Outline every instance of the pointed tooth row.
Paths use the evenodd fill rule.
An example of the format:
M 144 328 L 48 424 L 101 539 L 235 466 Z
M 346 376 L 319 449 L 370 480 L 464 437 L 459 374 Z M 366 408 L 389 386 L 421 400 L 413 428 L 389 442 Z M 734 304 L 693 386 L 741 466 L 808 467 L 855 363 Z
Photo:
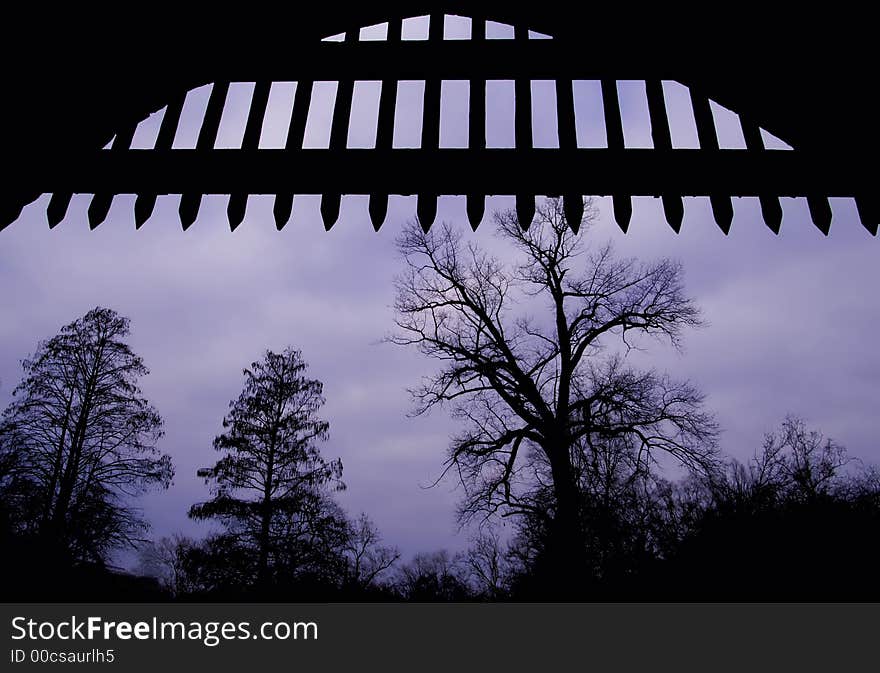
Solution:
M 828 197 L 813 194 L 806 197 L 812 222 L 825 236 L 829 235 L 833 214 Z M 871 235 L 876 236 L 880 222 L 880 211 L 877 198 L 861 196 L 854 199 L 861 223 Z M 734 214 L 731 196 L 713 194 L 709 197 L 714 219 L 724 234 L 729 234 Z M 780 232 L 783 215 L 779 197 L 761 194 L 759 201 L 764 222 L 776 235 Z M 203 198 L 203 194 L 187 192 L 181 195 L 178 211 L 182 229 L 186 230 L 196 221 Z M 106 220 L 114 195 L 110 193 L 98 193 L 93 196 L 87 211 L 90 228 L 95 229 Z M 50 228 L 56 227 L 66 216 L 73 194 L 69 192 L 57 192 L 52 194 L 47 207 L 47 220 Z M 676 234 L 680 232 L 684 214 L 683 200 L 680 196 L 665 194 L 661 196 L 665 218 Z M 633 213 L 632 196 L 618 193 L 611 196 L 614 218 L 621 230 L 627 232 Z M 418 194 L 417 213 L 421 226 L 427 231 L 433 224 L 437 216 L 438 194 Z M 322 195 L 320 211 L 325 228 L 329 230 L 338 221 L 341 207 L 341 193 L 327 193 Z M 230 227 L 233 231 L 244 221 L 249 197 L 245 192 L 230 195 L 226 213 Z M 389 195 L 381 193 L 370 194 L 368 212 L 373 228 L 378 232 L 387 217 Z M 157 199 L 157 194 L 144 193 L 137 195 L 134 206 L 135 228 L 140 229 L 153 213 Z M 569 194 L 563 197 L 565 219 L 576 233 L 579 229 L 584 211 L 582 196 Z M 515 209 L 520 224 L 527 230 L 533 220 L 536 210 L 536 196 L 528 194 L 517 194 Z M 282 193 L 275 196 L 273 212 L 277 229 L 281 230 L 290 221 L 294 194 Z M 476 230 L 485 217 L 485 195 L 469 194 L 466 198 L 466 214 L 471 227 Z

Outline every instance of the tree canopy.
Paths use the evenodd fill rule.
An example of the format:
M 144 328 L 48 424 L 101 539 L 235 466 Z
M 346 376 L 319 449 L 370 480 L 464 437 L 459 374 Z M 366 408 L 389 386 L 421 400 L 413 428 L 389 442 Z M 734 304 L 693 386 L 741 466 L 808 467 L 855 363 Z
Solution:
M 342 465 L 341 460 L 327 461 L 322 457 L 317 443 L 327 438 L 330 424 L 316 415 L 324 402 L 321 381 L 305 377 L 307 367 L 299 351 L 288 348 L 280 353 L 266 351 L 263 358 L 244 370 L 245 384 L 238 398 L 230 402 L 229 411 L 223 420 L 224 432 L 214 439 L 214 448 L 223 455 L 214 466 L 198 471 L 212 487 L 213 498 L 190 508 L 190 516 L 196 519 L 217 519 L 223 523 L 232 542 L 250 551 L 256 582 L 269 582 L 274 570 L 300 571 L 333 536 L 344 538 L 347 522 L 329 498 L 329 490 L 345 488 L 341 479 Z
M 58 335 L 39 344 L 35 353 L 21 363 L 25 374 L 13 393 L 13 401 L 4 412 L 0 426 L 0 443 L 9 466 L 3 493 L 20 533 L 36 535 L 72 559 L 103 561 L 111 550 L 134 543 L 147 526 L 128 500 L 154 487 L 167 488 L 174 474 L 170 457 L 156 449 L 162 434 L 162 420 L 155 408 L 144 398 L 137 382 L 149 371 L 125 341 L 129 333 L 129 319 L 107 308 L 96 308 L 64 327 Z
M 415 348 L 441 363 L 441 369 L 414 392 L 418 413 L 448 402 L 464 427 L 451 444 L 446 468 L 458 471 L 467 494 L 461 511 L 464 517 L 544 511 L 533 499 L 545 479 L 551 485 L 553 499 L 551 511 L 559 562 L 569 577 L 582 562 L 583 532 L 579 521 L 578 452 L 610 443 L 632 447 L 639 466 L 650 466 L 661 452 L 669 454 L 690 469 L 706 471 L 715 465 L 716 423 L 703 408 L 703 397 L 693 385 L 653 371 L 640 371 L 627 364 L 626 352 L 639 344 L 638 337 L 652 337 L 679 347 L 684 330 L 700 325 L 699 310 L 684 292 L 681 265 L 665 258 L 648 264 L 616 256 L 611 245 L 591 245 L 582 226 L 578 235 L 571 228 L 559 198 L 542 201 L 530 227 L 522 229 L 514 211 L 495 213 L 498 237 L 515 248 L 517 261 L 507 265 L 472 242 L 465 244 L 462 233 L 446 223 L 426 232 L 414 220 L 397 240 L 406 270 L 397 278 L 397 330 L 390 341 Z M 582 225 L 588 225 L 595 213 L 587 202 Z

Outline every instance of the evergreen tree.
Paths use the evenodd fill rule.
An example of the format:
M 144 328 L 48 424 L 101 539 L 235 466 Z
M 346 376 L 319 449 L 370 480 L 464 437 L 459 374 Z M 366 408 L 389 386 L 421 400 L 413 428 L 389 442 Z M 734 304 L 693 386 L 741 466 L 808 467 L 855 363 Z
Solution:
M 299 351 L 288 348 L 281 353 L 267 351 L 262 359 L 244 370 L 245 384 L 240 396 L 230 403 L 230 410 L 222 422 L 225 432 L 214 439 L 214 448 L 223 454 L 214 466 L 198 471 L 212 487 L 213 499 L 191 507 L 190 516 L 196 519 L 216 519 L 224 524 L 231 539 L 252 552 L 257 582 L 262 585 L 275 580 L 280 572 L 288 573 L 311 562 L 335 529 L 345 529 L 344 519 L 329 499 L 329 490 L 345 488 L 341 481 L 342 465 L 340 460 L 326 461 L 320 454 L 316 443 L 328 437 L 329 423 L 316 417 L 324 401 L 321 381 L 305 377 L 307 367 Z
M 36 354 L 22 362 L 24 375 L 0 421 L 0 452 L 6 453 L 10 470 L 3 480 L 3 499 L 14 512 L 12 518 L 19 534 L 37 536 L 70 560 L 103 561 L 110 550 L 134 543 L 147 525 L 127 500 L 155 486 L 167 488 L 174 474 L 170 456 L 161 454 L 155 446 L 162 435 L 162 418 L 142 395 L 137 381 L 149 371 L 123 339 L 129 335 L 129 320 L 106 308 L 96 308 L 63 328 L 57 336 L 39 344 Z

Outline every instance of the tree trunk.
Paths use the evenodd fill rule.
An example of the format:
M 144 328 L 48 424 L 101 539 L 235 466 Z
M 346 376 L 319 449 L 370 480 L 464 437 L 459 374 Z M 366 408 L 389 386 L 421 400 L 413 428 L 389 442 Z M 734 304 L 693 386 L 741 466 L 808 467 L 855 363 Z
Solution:
M 580 519 L 580 502 L 579 491 L 570 462 L 567 446 L 558 444 L 550 453 L 551 472 L 553 477 L 556 506 L 555 516 L 552 522 L 546 548 L 548 589 L 555 600 L 581 599 L 590 573 L 586 561 L 586 543 Z
M 68 511 L 75 486 L 79 476 L 81 455 L 89 422 L 90 406 L 91 400 L 89 394 L 83 401 L 75 429 L 71 439 L 67 460 L 62 473 L 58 493 L 52 518 L 52 534 L 56 536 L 58 540 L 68 541 Z
M 74 433 L 71 439 L 68 460 L 60 483 L 59 492 L 53 517 L 53 527 L 58 538 L 68 542 L 69 531 L 68 511 L 75 486 L 79 477 L 80 463 L 89 428 L 92 422 L 93 406 L 96 402 L 95 397 L 98 378 L 100 374 L 106 340 L 102 336 L 97 345 L 97 349 L 80 397 L 80 407 Z
M 273 512 L 272 496 L 274 472 L 274 443 L 274 436 L 267 463 L 263 494 L 261 505 L 261 524 L 259 537 L 258 578 L 258 585 L 261 590 L 265 590 L 269 583 L 269 554 L 271 539 L 271 523 Z
M 53 523 L 53 511 L 63 464 L 65 444 L 74 395 L 74 390 L 71 385 L 70 393 L 66 401 L 60 436 L 55 452 L 49 484 L 45 490 L 46 495 L 44 504 L 43 515 L 40 525 L 41 532 L 46 538 L 50 537 Z
M 265 589 L 269 583 L 269 566 L 268 562 L 270 543 L 271 520 L 272 516 L 271 507 L 271 501 L 267 496 L 261 503 L 262 514 L 261 517 L 261 524 L 259 544 L 258 569 L 258 585 L 261 589 Z

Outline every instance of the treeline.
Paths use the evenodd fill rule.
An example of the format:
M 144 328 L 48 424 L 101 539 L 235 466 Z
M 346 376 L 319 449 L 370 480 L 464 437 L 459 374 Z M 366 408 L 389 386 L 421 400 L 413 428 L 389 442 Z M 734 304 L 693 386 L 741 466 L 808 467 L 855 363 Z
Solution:
M 131 498 L 151 488 L 167 488 L 174 473 L 170 457 L 158 451 L 162 418 L 141 395 L 136 381 L 148 371 L 124 342 L 129 322 L 108 309 L 95 309 L 44 343 L 23 364 L 25 374 L 1 422 L 0 478 L 5 598 L 21 600 L 140 600 L 413 600 L 418 601 L 588 599 L 866 599 L 880 596 L 876 565 L 880 548 L 880 473 L 849 457 L 844 448 L 790 416 L 747 463 L 720 461 L 712 471 L 694 471 L 678 481 L 664 480 L 639 459 L 637 447 L 625 441 L 583 442 L 571 448 L 579 496 L 578 524 L 584 545 L 578 579 L 558 578 L 553 554 L 555 503 L 551 486 L 536 487 L 509 529 L 497 529 L 488 518 L 465 553 L 438 551 L 403 560 L 364 513 L 351 519 L 332 496 L 343 487 L 341 462 L 325 460 L 317 444 L 328 437 L 329 423 L 318 416 L 324 400 L 320 381 L 306 377 L 306 365 L 298 351 L 268 352 L 244 371 L 244 390 L 231 404 L 214 444 L 220 459 L 201 471 L 211 497 L 191 506 L 190 517 L 218 522 L 222 531 L 197 541 L 177 535 L 151 542 Z M 114 551 L 139 549 L 138 575 L 116 572 L 108 565 Z
M 556 198 L 538 202 L 531 226 L 523 230 L 515 213 L 496 213 L 497 234 L 513 249 L 512 263 L 499 260 L 445 224 L 427 231 L 413 221 L 397 239 L 403 269 L 396 280 L 396 332 L 388 340 L 437 361 L 439 369 L 413 391 L 417 413 L 444 406 L 457 422 L 444 465 L 463 485 L 458 520 L 480 531 L 465 553 L 433 552 L 404 561 L 365 514 L 351 517 L 335 499 L 344 486 L 342 461 L 325 457 L 319 449 L 329 436 L 321 381 L 308 376 L 306 363 L 295 348 L 267 352 L 243 371 L 242 393 L 231 401 L 215 444 L 217 462 L 200 470 L 207 492 L 187 511 L 191 519 L 212 522 L 214 533 L 199 541 L 175 536 L 152 542 L 133 498 L 152 489 L 168 489 L 174 474 L 171 457 L 161 452 L 162 418 L 137 386 L 147 368 L 126 343 L 130 322 L 109 309 L 96 308 L 36 348 L 0 421 L 0 515 L 6 596 L 19 599 L 350 600 L 880 599 L 876 567 L 880 545 L 880 475 L 794 416 L 785 419 L 746 463 L 725 459 L 718 446 L 719 426 L 696 385 L 632 364 L 627 354 L 657 341 L 680 347 L 684 332 L 703 324 L 696 303 L 685 293 L 681 266 L 667 258 L 648 263 L 616 257 L 610 245 L 596 247 L 583 235 L 595 213 L 587 200 L 581 210 Z M 114 571 L 109 565 L 116 552 L 139 550 L 141 577 Z M 568 223 L 581 216 L 580 235 Z
M 132 499 L 152 489 L 168 489 L 175 473 L 171 457 L 160 450 L 163 420 L 139 389 L 138 380 L 149 372 L 127 343 L 129 320 L 106 308 L 97 308 L 63 328 L 58 335 L 39 344 L 35 354 L 21 362 L 24 374 L 0 420 L 0 532 L 2 536 L 5 596 L 19 600 L 112 599 L 197 594 L 204 596 L 266 598 L 330 591 L 367 592 L 399 556 L 394 549 L 381 545 L 379 532 L 365 514 L 351 520 L 334 499 L 333 492 L 343 489 L 341 460 L 324 460 L 317 444 L 328 437 L 329 423 L 318 416 L 324 400 L 320 381 L 306 377 L 306 365 L 298 351 L 268 352 L 244 371 L 244 388 L 223 419 L 224 432 L 214 439 L 219 460 L 200 471 L 211 497 L 190 507 L 190 518 L 217 522 L 224 531 L 200 541 L 150 542 L 149 526 Z M 115 552 L 139 550 L 144 570 L 163 579 L 161 584 L 111 568 Z
M 750 461 L 723 460 L 709 472 L 694 472 L 677 481 L 668 481 L 637 465 L 633 452 L 607 447 L 587 451 L 585 464 L 580 474 L 580 523 L 586 545 L 582 581 L 574 587 L 559 583 L 547 561 L 552 517 L 551 499 L 547 498 L 547 509 L 521 518 L 517 536 L 507 553 L 502 589 L 507 597 L 528 599 L 571 594 L 590 599 L 735 600 L 874 600 L 880 595 L 876 564 L 880 550 L 880 472 L 849 456 L 844 448 L 795 417 L 787 417 L 776 432 L 768 433 Z
M 580 523 L 586 543 L 580 582 L 560 582 L 548 557 L 554 508 L 549 492 L 543 495 L 543 508 L 518 518 L 511 535 L 489 523 L 483 527 L 463 553 L 451 554 L 444 550 L 417 555 L 405 563 L 394 549 L 382 546 L 379 533 L 364 514 L 353 527 L 340 517 L 316 547 L 300 542 L 298 564 L 289 564 L 272 580 L 272 593 L 299 599 L 450 601 L 615 600 L 866 600 L 880 597 L 880 580 L 876 572 L 880 540 L 880 472 L 848 456 L 844 448 L 790 416 L 777 431 L 766 435 L 763 446 L 747 464 L 730 459 L 711 474 L 692 474 L 678 481 L 668 481 L 640 469 L 623 447 L 592 453 L 580 468 Z M 159 578 L 166 594 L 182 600 L 233 599 L 253 595 L 254 560 L 225 535 L 198 541 L 177 536 L 163 539 L 146 552 L 141 570 Z

